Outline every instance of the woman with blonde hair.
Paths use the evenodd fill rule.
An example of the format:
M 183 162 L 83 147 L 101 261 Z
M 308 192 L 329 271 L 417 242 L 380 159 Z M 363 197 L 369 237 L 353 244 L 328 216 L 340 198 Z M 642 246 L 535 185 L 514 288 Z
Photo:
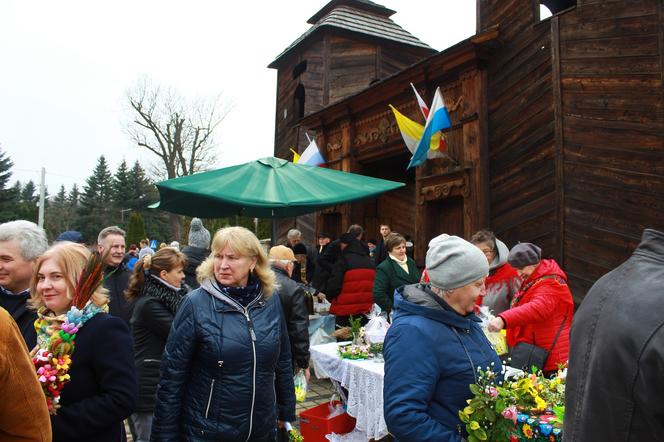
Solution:
M 211 245 L 212 253 L 198 268 L 199 288 L 185 297 L 177 311 L 163 356 L 152 430 L 152 440 L 210 440 L 267 442 L 275 440 L 278 426 L 295 419 L 295 403 L 290 348 L 287 330 L 278 296 L 274 296 L 275 278 L 264 250 L 253 232 L 241 227 L 227 227 L 216 232 Z
M 175 248 L 166 247 L 151 255 L 146 255 L 136 264 L 125 295 L 128 300 L 134 303 L 133 313 L 130 322 L 134 346 L 134 357 L 139 386 L 138 402 L 134 413 L 131 417 L 134 427 L 136 442 L 149 442 L 155 402 L 155 395 L 158 382 L 161 358 L 177 308 L 188 290 L 183 287 L 184 269 L 187 264 L 187 258 Z
M 102 287 L 104 279 L 104 260 L 97 254 L 92 254 L 82 245 L 63 241 L 48 249 L 37 261 L 31 284 L 31 306 L 38 310 L 38 319 L 34 322 L 37 333 L 37 345 L 31 354 L 51 417 L 53 440 L 70 442 L 82 440 L 115 441 L 124 439 L 123 420 L 130 415 L 135 404 L 137 388 L 130 333 L 123 320 L 109 315 L 107 290 Z

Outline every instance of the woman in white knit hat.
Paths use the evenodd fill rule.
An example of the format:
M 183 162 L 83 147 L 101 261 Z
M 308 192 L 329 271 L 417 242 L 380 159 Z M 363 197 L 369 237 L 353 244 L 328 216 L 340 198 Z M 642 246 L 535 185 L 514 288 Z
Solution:
M 477 381 L 477 369 L 491 367 L 501 379 L 501 362 L 479 326 L 480 320 L 473 313 L 475 301 L 485 290 L 484 281 L 489 271 L 487 259 L 478 248 L 461 238 L 444 234 L 430 241 L 426 259 L 430 283 L 404 286 L 395 292 L 394 319 L 385 339 L 384 415 L 389 430 L 398 441 L 462 441 L 466 436 L 465 427 L 459 419 L 458 412 L 467 405 L 466 400 L 472 397 L 469 386 Z

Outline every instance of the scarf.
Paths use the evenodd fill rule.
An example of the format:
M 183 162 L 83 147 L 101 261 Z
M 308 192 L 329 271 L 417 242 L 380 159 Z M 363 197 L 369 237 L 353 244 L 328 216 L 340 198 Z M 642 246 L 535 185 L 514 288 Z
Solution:
M 407 266 L 408 261 L 408 257 L 407 257 L 403 260 L 399 260 L 398 258 L 391 254 L 389 254 L 389 257 L 397 263 L 406 273 L 407 274 L 409 274 L 408 265 Z
M 221 286 L 216 280 L 212 282 L 212 286 L 221 293 L 237 302 L 244 307 L 246 307 L 258 297 L 262 296 L 262 286 L 259 280 L 254 275 L 250 275 L 246 286 L 242 287 Z
M 145 283 L 141 292 L 142 296 L 149 296 L 158 299 L 173 315 L 176 312 L 185 295 L 185 291 L 177 288 L 171 285 L 154 275 L 150 275 L 145 278 Z
M 37 334 L 37 345 L 31 353 L 40 384 L 46 397 L 49 414 L 55 415 L 59 407 L 60 395 L 66 383 L 70 381 L 70 376 L 68 372 L 71 366 L 71 357 L 74 351 L 76 335 L 87 321 L 97 314 L 108 310 L 107 305 L 100 307 L 89 301 L 81 311 L 73 305 L 69 311 L 61 315 L 57 315 L 43 306 L 38 311 L 38 317 L 35 321 L 35 327 Z

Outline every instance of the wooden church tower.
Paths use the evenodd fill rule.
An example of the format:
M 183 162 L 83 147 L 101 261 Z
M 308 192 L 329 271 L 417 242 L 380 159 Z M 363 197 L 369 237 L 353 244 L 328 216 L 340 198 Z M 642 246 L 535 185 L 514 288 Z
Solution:
M 369 0 L 332 0 L 308 20 L 312 26 L 281 53 L 268 67 L 278 70 L 275 124 L 275 156 L 287 159 L 293 158 L 289 148 L 301 151 L 309 144 L 305 128 L 299 123 L 302 118 L 367 88 L 373 83 L 392 75 L 413 64 L 437 52 L 389 19 L 396 12 Z M 314 239 L 313 216 L 305 216 L 277 222 L 276 241 L 281 242 L 289 228 L 297 226 L 310 244 Z M 313 137 L 315 133 L 308 133 Z

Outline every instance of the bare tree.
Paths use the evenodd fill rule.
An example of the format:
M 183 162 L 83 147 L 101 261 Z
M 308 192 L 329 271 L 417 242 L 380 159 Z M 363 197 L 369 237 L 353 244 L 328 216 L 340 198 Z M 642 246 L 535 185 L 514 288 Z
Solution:
M 223 120 L 230 110 L 231 106 L 219 107 L 220 95 L 216 96 L 211 99 L 188 100 L 172 89 L 164 90 L 146 79 L 142 79 L 135 88 L 127 92 L 127 99 L 132 112 L 132 120 L 127 129 L 129 136 L 138 146 L 146 149 L 158 158 L 155 170 L 160 178 L 172 178 L 194 174 L 214 164 L 216 157 L 213 135 L 215 130 Z M 181 240 L 182 219 L 176 215 L 171 215 L 171 229 L 174 238 Z

